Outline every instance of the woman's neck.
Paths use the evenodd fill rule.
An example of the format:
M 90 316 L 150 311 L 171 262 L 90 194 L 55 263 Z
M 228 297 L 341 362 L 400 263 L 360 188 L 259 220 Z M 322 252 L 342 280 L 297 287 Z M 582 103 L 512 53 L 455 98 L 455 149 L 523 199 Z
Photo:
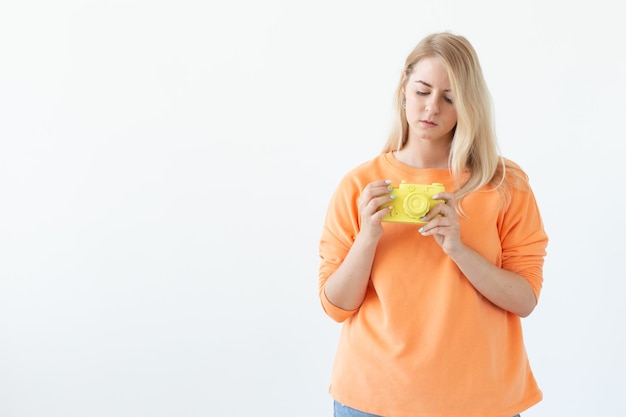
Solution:
M 397 160 L 412 167 L 420 169 L 447 169 L 449 166 L 449 143 L 443 146 L 439 143 L 428 142 L 417 144 L 414 142 L 409 141 L 401 150 L 393 152 Z

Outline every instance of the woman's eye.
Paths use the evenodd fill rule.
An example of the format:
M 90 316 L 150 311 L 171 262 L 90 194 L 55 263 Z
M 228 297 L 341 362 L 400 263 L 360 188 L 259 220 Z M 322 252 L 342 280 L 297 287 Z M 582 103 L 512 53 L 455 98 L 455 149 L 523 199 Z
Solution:
M 444 100 L 449 103 L 452 104 L 453 102 L 453 100 L 452 99 L 448 97 L 444 97 Z
M 418 91 L 417 90 L 417 95 L 421 96 L 425 96 L 429 94 L 428 92 Z

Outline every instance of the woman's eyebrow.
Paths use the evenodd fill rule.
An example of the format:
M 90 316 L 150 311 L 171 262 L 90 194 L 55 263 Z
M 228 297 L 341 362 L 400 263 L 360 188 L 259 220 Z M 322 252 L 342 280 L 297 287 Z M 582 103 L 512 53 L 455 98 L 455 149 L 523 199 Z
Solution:
M 417 83 L 422 84 L 430 88 L 434 88 L 430 84 L 422 80 L 416 80 L 413 82 Z M 451 92 L 450 88 L 443 91 L 446 92 Z

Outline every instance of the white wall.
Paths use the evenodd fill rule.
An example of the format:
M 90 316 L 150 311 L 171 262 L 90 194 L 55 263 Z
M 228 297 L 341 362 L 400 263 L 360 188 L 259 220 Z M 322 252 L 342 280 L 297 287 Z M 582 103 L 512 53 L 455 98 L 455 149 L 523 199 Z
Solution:
M 327 200 L 344 171 L 378 153 L 386 138 L 393 92 L 404 58 L 418 40 L 432 31 L 449 30 L 467 36 L 477 49 L 494 98 L 502 151 L 529 173 L 551 238 L 540 305 L 524 322 L 529 356 L 546 399 L 523 415 L 531 417 L 619 415 L 626 408 L 623 379 L 626 373 L 624 315 L 624 181 L 626 65 L 623 43 L 626 34 L 617 2 L 505 1 L 230 1 L 39 1 L 9 0 L 0 4 L 0 417 L 44 416 L 331 416 L 331 400 L 326 391 L 339 327 L 322 313 L 317 297 L 317 245 Z

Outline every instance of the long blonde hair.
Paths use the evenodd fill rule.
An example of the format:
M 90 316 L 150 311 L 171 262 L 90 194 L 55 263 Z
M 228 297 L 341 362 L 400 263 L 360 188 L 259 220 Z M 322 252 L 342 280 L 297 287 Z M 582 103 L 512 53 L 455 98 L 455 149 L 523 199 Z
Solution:
M 408 141 L 408 124 L 403 106 L 405 87 L 417 63 L 424 58 L 438 57 L 446 68 L 454 96 L 454 103 L 457 114 L 457 122 L 450 148 L 448 165 L 456 184 L 456 196 L 459 207 L 464 197 L 488 184 L 497 189 L 507 202 L 509 194 L 506 187 L 500 187 L 505 178 L 512 180 L 512 184 L 523 184 L 525 181 L 516 181 L 525 175 L 515 164 L 511 164 L 499 155 L 497 140 L 493 120 L 493 112 L 491 96 L 485 81 L 476 51 L 465 37 L 446 32 L 442 32 L 429 35 L 419 42 L 407 58 L 395 93 L 391 132 L 382 152 L 388 152 L 402 149 Z

